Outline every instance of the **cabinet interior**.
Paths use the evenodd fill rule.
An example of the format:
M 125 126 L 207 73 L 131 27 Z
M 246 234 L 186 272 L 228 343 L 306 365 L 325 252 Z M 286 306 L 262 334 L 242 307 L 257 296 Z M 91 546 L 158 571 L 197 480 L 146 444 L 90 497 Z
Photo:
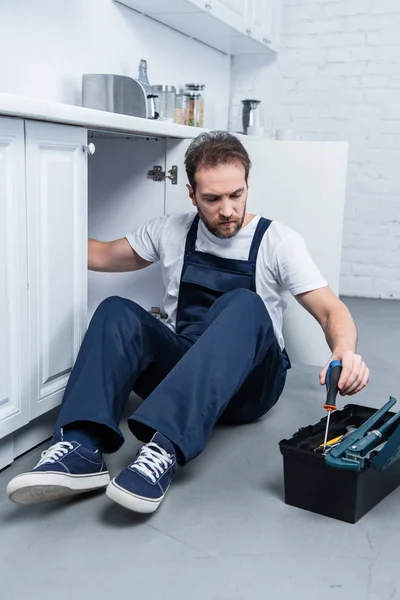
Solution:
M 129 232 L 151 219 L 164 214 L 165 208 L 165 181 L 153 181 L 148 172 L 155 165 L 161 165 L 165 172 L 166 162 L 166 139 L 93 131 L 89 131 L 88 141 L 95 143 L 95 155 L 89 156 L 88 165 L 88 236 L 105 242 L 123 237 Z M 135 301 L 148 310 L 153 306 L 161 306 L 163 292 L 158 263 L 140 271 L 129 273 L 105 273 L 89 272 L 88 283 L 88 316 L 89 320 L 101 301 L 109 296 L 118 295 Z

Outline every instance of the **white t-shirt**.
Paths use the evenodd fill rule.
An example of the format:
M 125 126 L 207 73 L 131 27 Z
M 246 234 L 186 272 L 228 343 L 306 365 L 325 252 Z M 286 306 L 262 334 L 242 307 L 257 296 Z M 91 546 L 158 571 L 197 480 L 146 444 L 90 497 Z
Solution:
M 256 266 L 256 290 L 263 300 L 270 315 L 279 345 L 283 350 L 284 344 L 282 332 L 283 314 L 286 308 L 291 294 L 295 295 L 323 287 L 328 285 L 308 252 L 303 238 L 290 228 L 274 220 L 264 235 L 260 245 Z M 160 261 L 162 278 L 164 287 L 164 311 L 168 314 L 167 325 L 175 331 L 178 297 L 186 237 L 196 213 L 175 213 L 155 218 L 125 236 L 132 248 L 145 260 L 152 262 Z M 244 260 L 248 259 L 251 244 L 260 216 L 255 216 L 246 227 L 242 228 L 233 238 L 221 239 L 210 233 L 201 220 L 199 222 L 196 246 L 196 251 L 203 252 L 225 258 Z

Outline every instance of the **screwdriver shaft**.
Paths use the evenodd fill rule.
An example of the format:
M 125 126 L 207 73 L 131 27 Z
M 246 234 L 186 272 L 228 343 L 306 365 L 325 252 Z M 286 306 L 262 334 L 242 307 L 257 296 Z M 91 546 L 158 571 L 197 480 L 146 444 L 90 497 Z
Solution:
M 324 443 L 324 453 L 326 450 L 328 434 L 330 419 L 331 411 L 328 411 L 328 413 L 326 425 Z

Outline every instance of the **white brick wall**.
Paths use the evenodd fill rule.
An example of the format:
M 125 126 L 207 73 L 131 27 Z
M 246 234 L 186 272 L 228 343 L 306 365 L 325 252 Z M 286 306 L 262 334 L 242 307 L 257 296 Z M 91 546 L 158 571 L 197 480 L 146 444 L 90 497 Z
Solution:
M 232 66 L 232 84 L 231 129 L 240 130 L 241 100 L 249 96 L 261 100 L 262 115 L 267 135 L 273 136 L 277 128 L 291 128 L 300 140 L 349 140 L 350 149 L 342 260 L 341 293 L 345 295 L 390 298 L 400 298 L 400 0 L 284 0 L 281 47 L 277 57 L 242 56 L 234 58 Z

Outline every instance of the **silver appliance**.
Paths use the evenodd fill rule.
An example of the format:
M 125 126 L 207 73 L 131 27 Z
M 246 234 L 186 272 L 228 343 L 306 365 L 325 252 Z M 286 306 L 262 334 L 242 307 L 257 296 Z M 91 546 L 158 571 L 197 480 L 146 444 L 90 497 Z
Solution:
M 148 93 L 140 82 L 132 78 L 120 75 L 108 74 L 84 74 L 82 77 L 82 106 L 88 108 L 102 110 L 110 112 L 151 119 L 157 118 L 154 103 L 154 96 Z
M 241 100 L 243 105 L 242 114 L 242 119 L 243 133 L 248 134 L 248 128 L 260 125 L 259 124 L 259 112 L 257 108 L 261 101 L 252 99 Z

